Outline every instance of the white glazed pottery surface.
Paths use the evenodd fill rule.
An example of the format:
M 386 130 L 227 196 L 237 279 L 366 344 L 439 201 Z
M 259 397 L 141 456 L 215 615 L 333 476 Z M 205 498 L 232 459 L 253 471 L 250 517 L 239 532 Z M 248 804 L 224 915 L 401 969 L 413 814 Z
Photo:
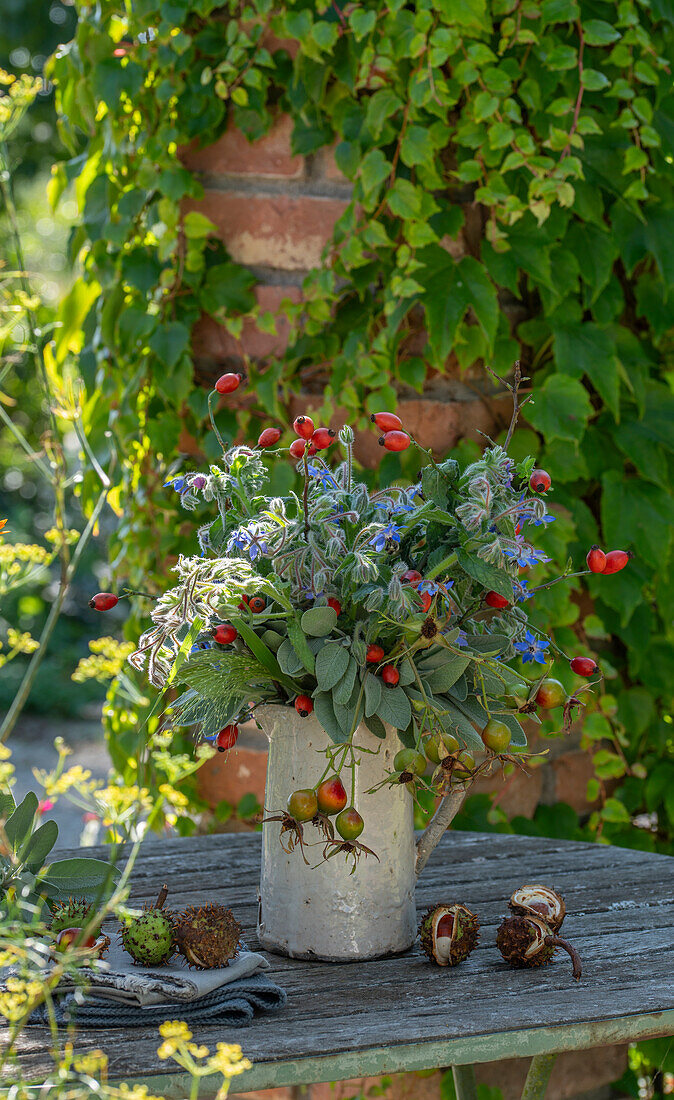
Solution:
M 322 863 L 322 835 L 311 823 L 304 827 L 308 867 L 298 847 L 288 855 L 280 845 L 280 821 L 264 824 L 258 933 L 263 948 L 292 957 L 344 961 L 374 958 L 408 949 L 416 936 L 413 803 L 406 788 L 385 786 L 372 795 L 364 793 L 393 769 L 393 757 L 402 745 L 392 727 L 383 742 L 361 724 L 354 736 L 354 745 L 377 751 L 377 755 L 362 752 L 356 774 L 355 804 L 366 824 L 359 839 L 379 856 L 362 855 L 353 876 L 350 872 L 353 863 L 340 853 Z M 267 814 L 284 811 L 288 795 L 297 789 L 314 786 L 326 767 L 324 750 L 331 741 L 314 716 L 302 719 L 293 708 L 273 705 L 258 708 L 255 715 L 270 742 L 265 803 Z M 346 789 L 350 791 L 351 773 L 349 768 L 341 775 Z

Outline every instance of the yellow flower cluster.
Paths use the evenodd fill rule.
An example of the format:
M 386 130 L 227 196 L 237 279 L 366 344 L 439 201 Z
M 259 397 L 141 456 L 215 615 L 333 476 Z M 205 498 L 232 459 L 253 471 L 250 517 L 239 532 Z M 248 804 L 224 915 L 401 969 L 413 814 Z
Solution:
M 243 1056 L 241 1048 L 238 1044 L 217 1043 L 215 1053 L 211 1055 L 209 1048 L 192 1042 L 192 1033 L 184 1021 L 173 1020 L 164 1022 L 159 1028 L 160 1034 L 164 1040 L 158 1049 L 158 1057 L 163 1060 L 171 1057 L 196 1078 L 208 1076 L 218 1073 L 223 1076 L 224 1081 L 217 1095 L 220 1100 L 226 1096 L 229 1088 L 229 1079 L 251 1068 L 251 1062 Z
M 14 781 L 14 766 L 10 763 L 11 753 L 10 749 L 4 744 L 0 742 L 0 788 L 8 790 Z
M 10 1023 L 19 1021 L 30 1011 L 32 1006 L 39 1001 L 44 985 L 38 980 L 28 980 L 16 977 L 8 977 L 4 984 L 4 989 L 0 989 L 0 1013 Z
M 77 667 L 72 675 L 73 680 L 80 683 L 93 679 L 100 683 L 108 682 L 118 676 L 124 667 L 127 658 L 134 649 L 134 644 L 130 642 L 120 643 L 117 639 L 107 636 L 89 642 L 89 647 L 92 655 L 80 660 Z

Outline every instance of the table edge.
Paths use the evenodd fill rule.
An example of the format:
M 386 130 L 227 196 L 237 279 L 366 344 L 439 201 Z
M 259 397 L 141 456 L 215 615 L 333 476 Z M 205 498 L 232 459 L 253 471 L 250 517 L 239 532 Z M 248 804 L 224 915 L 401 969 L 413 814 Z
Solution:
M 375 1047 L 335 1054 L 257 1063 L 232 1081 L 231 1095 L 278 1087 L 319 1083 L 410 1071 L 436 1069 L 452 1065 L 479 1064 L 498 1060 L 577 1050 L 664 1036 L 674 1033 L 674 1007 L 660 1012 L 548 1027 L 544 1026 L 512 1031 L 411 1044 L 399 1044 L 388 1047 Z M 151 1093 L 172 1100 L 181 1100 L 189 1094 L 190 1076 L 181 1072 L 150 1075 L 137 1079 L 137 1083 L 146 1085 Z M 240 1041 L 246 1055 L 245 1029 L 241 1029 Z M 235 1038 L 230 1032 L 227 1040 Z

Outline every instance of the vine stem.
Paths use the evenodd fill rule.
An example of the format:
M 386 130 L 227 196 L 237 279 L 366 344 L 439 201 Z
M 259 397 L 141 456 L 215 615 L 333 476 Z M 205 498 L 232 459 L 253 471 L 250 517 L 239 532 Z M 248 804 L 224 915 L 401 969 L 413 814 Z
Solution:
M 226 453 L 226 445 L 216 425 L 212 405 L 212 400 L 214 396 L 217 396 L 217 392 L 214 388 L 209 394 L 208 399 L 208 409 L 210 422 L 214 432 L 223 452 Z

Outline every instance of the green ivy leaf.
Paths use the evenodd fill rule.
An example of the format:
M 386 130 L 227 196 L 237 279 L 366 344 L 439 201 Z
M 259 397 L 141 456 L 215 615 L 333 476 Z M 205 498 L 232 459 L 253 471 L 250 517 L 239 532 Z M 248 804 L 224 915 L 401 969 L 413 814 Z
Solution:
M 154 331 L 149 340 L 149 345 L 157 356 L 161 363 L 170 370 L 175 366 L 181 357 L 188 349 L 190 341 L 190 330 L 183 324 L 179 322 L 163 322 L 161 326 Z
M 527 406 L 527 419 L 531 425 L 542 433 L 548 442 L 558 439 L 574 441 L 578 441 L 583 435 L 592 410 L 588 394 L 582 384 L 576 380 L 559 374 L 554 374 L 549 376 L 543 385 L 537 390 L 534 401 Z
M 29 792 L 6 821 L 4 830 L 7 841 L 15 853 L 20 853 L 30 835 L 38 805 L 38 799 L 34 792 Z
M 606 330 L 591 322 L 565 322 L 553 325 L 553 331 L 555 338 L 555 360 L 560 372 L 572 378 L 581 378 L 586 375 L 601 395 L 617 420 L 620 412 L 620 383 L 615 344 Z

